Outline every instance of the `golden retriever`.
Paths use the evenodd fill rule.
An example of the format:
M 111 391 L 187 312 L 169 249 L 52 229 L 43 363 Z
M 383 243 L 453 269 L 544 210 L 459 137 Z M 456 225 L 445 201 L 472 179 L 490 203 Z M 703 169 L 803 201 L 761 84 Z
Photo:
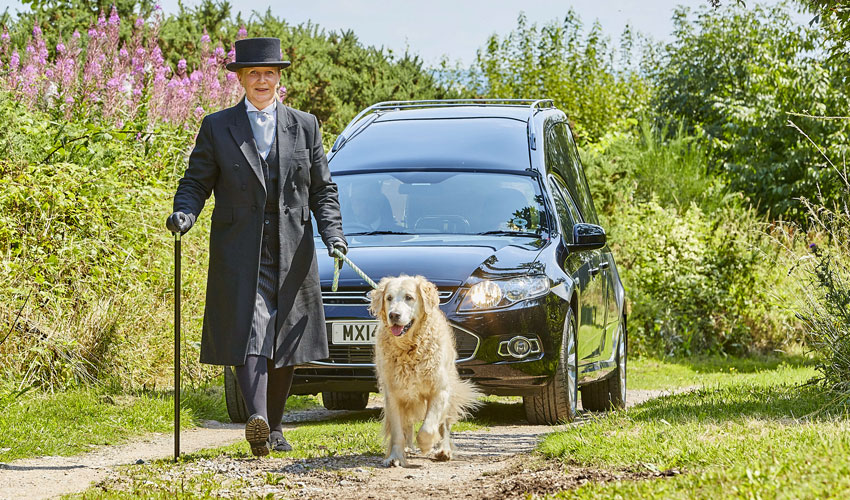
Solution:
M 446 461 L 452 458 L 451 425 L 475 407 L 480 393 L 471 383 L 460 379 L 455 363 L 457 355 L 452 329 L 439 307 L 438 289 L 422 276 L 403 276 L 383 278 L 371 295 L 370 311 L 378 320 L 375 353 L 375 364 L 379 388 L 384 397 L 383 427 L 386 450 L 384 466 L 407 466 L 405 448 L 412 449 L 414 423 L 424 420 L 415 438 L 422 453 L 429 454 L 433 451 L 435 460 Z

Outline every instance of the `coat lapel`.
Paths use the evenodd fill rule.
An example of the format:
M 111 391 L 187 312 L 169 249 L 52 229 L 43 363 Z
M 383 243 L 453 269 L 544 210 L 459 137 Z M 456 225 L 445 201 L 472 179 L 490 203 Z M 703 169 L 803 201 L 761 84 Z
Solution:
M 266 188 L 259 155 L 253 135 L 253 132 L 247 114 L 247 109 L 245 105 L 245 97 L 234 108 L 235 118 L 229 127 L 230 132 L 232 136 L 265 192 Z
M 294 151 L 300 129 L 286 106 L 277 101 L 277 134 L 280 174 L 281 182 L 279 184 L 282 189 L 285 180 L 291 167 Z

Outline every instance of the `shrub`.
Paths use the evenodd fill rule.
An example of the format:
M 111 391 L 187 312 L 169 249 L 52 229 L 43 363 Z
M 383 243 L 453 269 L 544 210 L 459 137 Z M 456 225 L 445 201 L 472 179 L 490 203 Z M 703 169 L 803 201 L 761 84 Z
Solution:
M 805 202 L 810 218 L 813 239 L 819 242 L 810 244 L 811 254 L 803 258 L 801 267 L 803 287 L 799 304 L 800 315 L 806 326 L 807 345 L 819 358 L 818 369 L 822 376 L 822 383 L 831 390 L 850 394 L 850 266 L 850 209 L 846 203 L 828 208 L 822 201 L 818 204 Z M 845 200 L 850 200 L 850 184 L 844 183 Z
M 739 198 L 730 193 L 722 182 L 708 171 L 707 158 L 698 138 L 685 136 L 681 132 L 668 139 L 666 133 L 653 131 L 644 123 L 638 127 L 640 136 L 612 135 L 582 153 L 592 190 L 615 253 L 630 305 L 630 340 L 636 352 L 651 354 L 740 353 L 774 348 L 795 339 L 800 327 L 787 307 L 791 288 L 787 276 L 774 264 L 787 256 L 765 231 L 769 228 L 753 210 L 741 208 Z

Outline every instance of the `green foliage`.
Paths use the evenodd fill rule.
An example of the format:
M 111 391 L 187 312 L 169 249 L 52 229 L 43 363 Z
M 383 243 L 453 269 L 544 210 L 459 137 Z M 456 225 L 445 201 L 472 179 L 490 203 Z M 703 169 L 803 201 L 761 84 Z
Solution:
M 635 117 L 647 109 L 649 90 L 648 83 L 633 70 L 634 64 L 632 52 L 637 36 L 627 27 L 621 38 L 619 64 L 615 64 L 615 50 L 608 38 L 603 35 L 601 24 L 595 22 L 586 33 L 581 21 L 575 11 L 570 9 L 562 22 L 552 21 L 539 28 L 536 24 L 529 25 L 525 16 L 520 14 L 516 29 L 503 37 L 493 34 L 483 49 L 479 50 L 474 70 L 484 84 L 476 92 L 495 98 L 552 98 L 557 106 L 568 114 L 577 135 L 585 141 L 595 141 L 608 132 L 624 128 L 627 119 Z M 479 87 L 473 80 L 473 88 Z
M 286 104 L 316 114 L 324 128 L 326 146 L 330 145 L 335 137 L 360 110 L 378 101 L 414 99 L 439 99 L 459 96 L 461 91 L 444 89 L 415 54 L 405 53 L 398 56 L 381 48 L 364 46 L 352 31 L 326 31 L 311 23 L 292 25 L 272 14 L 270 9 L 263 13 L 253 12 L 244 20 L 241 12 L 233 16 L 231 4 L 225 0 L 204 0 L 196 6 L 188 7 L 180 3 L 178 12 L 165 17 L 159 29 L 159 39 L 164 58 L 175 70 L 180 59 L 185 59 L 190 72 L 200 64 L 202 35 L 208 32 L 214 45 L 220 41 L 227 51 L 240 36 L 240 28 L 250 37 L 280 37 L 283 56 L 293 64 L 282 73 L 282 84 L 287 90 Z M 49 48 L 53 50 L 61 33 L 66 40 L 74 28 L 84 32 L 96 19 L 100 2 L 89 0 L 38 0 L 38 9 L 21 15 L 13 24 L 13 47 L 23 48 L 35 22 L 44 25 L 54 18 L 62 20 L 44 31 Z M 151 0 L 125 0 L 117 4 L 117 12 L 122 19 L 148 18 L 153 13 Z M 122 23 L 121 41 L 129 39 L 132 22 Z
M 24 387 L 35 386 L 53 390 L 117 376 L 127 387 L 155 387 L 169 379 L 164 367 L 170 365 L 171 307 L 171 244 L 162 224 L 170 208 L 174 180 L 184 167 L 184 155 L 192 137 L 184 131 L 167 129 L 142 136 L 71 122 L 55 122 L 47 115 L 27 111 L 23 105 L 4 96 L 0 100 L 0 142 L 7 154 L 0 160 L 0 284 L 0 331 L 10 334 L 0 345 L 1 376 Z M 188 301 L 185 307 L 187 370 L 190 380 L 200 382 L 201 371 L 196 358 L 202 282 L 201 270 L 192 265 L 186 275 Z M 203 224 L 185 250 L 189 259 L 199 259 L 207 241 Z
M 842 63 L 848 63 L 847 48 L 850 41 L 850 7 L 842 0 L 802 0 L 800 3 L 808 7 L 815 15 L 813 22 L 819 24 L 824 31 L 828 49 L 833 59 L 840 59 Z
M 753 211 L 741 207 L 739 201 L 708 169 L 708 158 L 699 140 L 679 134 L 669 139 L 642 123 L 640 138 L 623 135 L 610 136 L 582 154 L 591 187 L 615 253 L 630 306 L 630 343 L 636 353 L 690 355 L 707 352 L 739 353 L 769 349 L 793 340 L 799 328 L 790 313 L 777 308 L 789 293 L 788 278 L 776 271 L 775 264 L 786 252 L 765 236 L 763 223 Z
M 747 196 L 750 203 L 772 218 L 782 217 L 803 220 L 804 212 L 798 197 L 813 198 L 819 194 L 831 202 L 840 196 L 835 170 L 824 164 L 799 133 L 789 126 L 789 117 L 811 135 L 821 138 L 828 145 L 843 145 L 850 130 L 847 122 L 832 120 L 815 120 L 804 116 L 788 116 L 792 113 L 819 115 L 842 113 L 850 104 L 843 72 L 833 72 L 818 49 L 818 33 L 812 29 L 793 24 L 786 5 L 768 7 L 757 5 L 747 10 L 728 8 L 716 12 L 703 9 L 692 17 L 687 9 L 679 8 L 674 15 L 674 41 L 666 47 L 665 63 L 655 71 L 657 107 L 661 115 L 686 124 L 686 132 L 704 136 L 715 171 L 722 173 L 730 188 Z
M 819 355 L 820 362 L 818 366 L 824 386 L 833 391 L 850 395 L 850 265 L 850 209 L 846 202 L 842 205 L 829 207 L 822 202 L 817 204 L 806 203 L 811 223 L 810 246 L 811 253 L 799 259 L 799 267 L 792 268 L 801 279 L 802 286 L 798 308 L 806 327 L 807 344 L 811 350 Z M 844 182 L 844 200 L 850 200 L 850 183 Z

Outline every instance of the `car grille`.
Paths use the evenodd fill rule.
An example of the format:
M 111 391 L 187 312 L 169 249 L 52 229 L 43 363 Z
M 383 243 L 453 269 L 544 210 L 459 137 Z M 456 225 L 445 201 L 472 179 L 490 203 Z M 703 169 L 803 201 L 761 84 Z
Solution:
M 356 365 L 373 364 L 374 346 L 370 345 L 335 345 L 331 343 L 330 324 L 328 327 L 329 358 L 322 360 L 322 364 L 349 365 L 354 364 Z M 479 338 L 475 335 L 467 331 L 456 326 L 452 327 L 455 338 L 457 353 L 457 361 L 464 361 L 473 358 L 477 351 L 479 343 Z
M 339 290 L 335 292 L 323 289 L 322 294 L 323 305 L 366 305 L 370 303 L 369 293 L 372 290 Z M 441 304 L 449 303 L 455 291 L 455 288 L 440 288 L 438 292 Z

